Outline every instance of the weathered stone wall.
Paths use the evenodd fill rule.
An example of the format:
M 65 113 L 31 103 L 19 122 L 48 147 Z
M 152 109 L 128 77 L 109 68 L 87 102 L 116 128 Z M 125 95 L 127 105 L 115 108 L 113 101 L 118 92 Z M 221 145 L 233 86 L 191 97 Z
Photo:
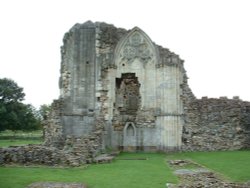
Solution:
M 237 98 L 231 99 L 222 98 L 218 99 L 196 98 L 189 87 L 186 73 L 183 63 L 179 56 L 167 49 L 153 43 L 149 37 L 140 29 L 136 27 L 129 31 L 104 23 L 94 23 L 89 21 L 83 24 L 76 24 L 65 34 L 61 51 L 62 57 L 60 83 L 60 98 L 52 103 L 52 110 L 44 124 L 44 130 L 45 140 L 43 145 L 33 146 L 28 146 L 0 149 L 0 164 L 7 163 L 31 163 L 53 165 L 68 165 L 77 166 L 81 164 L 92 162 L 96 156 L 108 148 L 129 151 L 164 151 L 175 150 L 192 151 L 215 150 L 234 150 L 250 147 L 250 102 L 244 102 Z
M 86 138 L 77 138 L 67 137 L 65 145 L 63 149 L 59 149 L 55 147 L 49 147 L 42 145 L 34 145 L 20 146 L 5 148 L 0 148 L 0 165 L 7 164 L 18 164 L 33 165 L 35 164 L 40 165 L 59 166 L 57 165 L 70 166 L 79 166 L 88 163 L 92 163 L 94 158 L 97 154 L 98 146 L 95 142 L 93 138 L 90 137 Z
M 0 164 L 9 164 L 13 163 L 24 164 L 40 164 L 49 165 L 58 164 L 62 162 L 60 161 L 64 161 L 66 162 L 65 156 L 61 151 L 56 148 L 52 147 L 47 147 L 39 145 L 29 145 L 27 146 L 12 147 L 6 148 L 0 148 Z
M 127 150 L 165 150 L 169 147 L 179 147 L 181 144 L 181 132 L 182 122 L 180 119 L 182 113 L 181 88 L 180 86 L 183 80 L 183 62 L 177 55 L 170 51 L 154 44 L 150 39 L 143 31 L 137 27 L 125 33 L 116 46 L 108 46 L 107 51 L 113 48 L 111 55 L 112 59 L 106 58 L 106 62 L 114 63 L 102 71 L 102 77 L 101 86 L 103 93 L 102 102 L 101 106 L 106 110 L 104 115 L 106 123 L 107 137 L 107 144 L 113 148 L 118 148 Z M 133 129 L 134 136 L 128 136 L 127 129 Z M 125 79 L 126 75 L 133 75 L 133 79 Z M 106 43 L 103 39 L 99 44 Z M 101 57 L 103 52 L 98 51 Z M 125 126 L 130 124 L 134 126 Z
M 245 128 L 248 120 L 248 112 L 243 113 L 247 103 L 239 100 L 213 99 L 196 99 L 188 85 L 188 79 L 181 59 L 174 53 L 167 49 L 153 43 L 145 33 L 137 27 L 129 31 L 104 23 L 87 22 L 83 24 L 77 24 L 65 35 L 62 50 L 62 56 L 60 86 L 61 92 L 60 99 L 61 103 L 59 116 L 49 123 L 56 131 L 47 133 L 47 139 L 45 143 L 55 146 L 68 136 L 76 139 L 96 136 L 95 132 L 100 132 L 96 138 L 95 143 L 99 143 L 98 150 L 103 150 L 107 147 L 115 149 L 136 150 L 176 150 L 180 149 L 187 150 L 206 150 L 235 149 L 246 147 L 245 137 L 248 133 Z M 100 121 L 102 126 L 98 128 Z
M 140 29 L 136 27 L 129 31 L 104 23 L 94 23 L 89 21 L 83 24 L 77 24 L 71 28 L 69 32 L 65 34 L 64 43 L 61 49 L 62 57 L 61 68 L 60 87 L 61 93 L 60 98 L 63 102 L 59 119 L 62 126 L 62 134 L 65 138 L 68 135 L 76 137 L 84 137 L 90 135 L 97 130 L 96 125 L 100 118 L 103 122 L 102 141 L 101 148 L 109 147 L 116 149 L 162 150 L 178 148 L 181 146 L 181 136 L 183 123 L 182 118 L 183 110 L 181 97 L 182 91 L 183 75 L 185 71 L 183 67 L 183 62 L 177 55 L 165 48 L 155 45 L 147 35 Z M 126 134 L 133 131 L 134 135 Z
M 236 150 L 245 148 L 249 148 L 250 128 L 250 102 L 245 102 L 241 100 L 236 97 L 233 99 L 228 99 L 224 97 L 217 99 L 204 97 L 201 99 L 196 99 L 190 102 L 185 108 L 185 125 L 183 129 L 183 145 L 182 149 L 189 151 L 199 151 L 222 150 Z
M 44 135 L 44 145 L 47 146 L 52 147 L 63 148 L 63 147 L 65 140 L 63 134 L 63 128 L 61 122 L 61 113 L 63 105 L 63 101 L 60 99 L 57 100 L 54 100 L 52 104 L 51 105 L 51 110 L 47 117 L 48 118 L 43 121 Z
M 80 24 L 76 24 L 75 26 L 71 28 L 69 32 L 65 34 L 64 40 L 64 44 L 61 49 L 62 54 L 61 71 L 60 86 L 61 94 L 60 98 L 64 100 L 61 116 L 61 123 L 63 127 L 63 135 L 73 135 L 78 136 L 87 135 L 93 131 L 95 127 L 95 123 L 96 95 L 95 97 L 96 77 L 97 72 L 96 67 L 95 41 L 96 33 L 96 26 L 91 22 L 87 22 L 84 26 Z

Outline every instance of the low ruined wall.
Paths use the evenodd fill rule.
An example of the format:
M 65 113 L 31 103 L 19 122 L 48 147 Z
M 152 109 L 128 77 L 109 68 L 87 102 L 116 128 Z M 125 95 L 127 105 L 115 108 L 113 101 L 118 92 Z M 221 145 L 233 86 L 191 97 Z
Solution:
M 78 137 L 72 136 L 67 136 L 63 135 L 62 128 L 60 121 L 61 110 L 62 100 L 55 100 L 52 105 L 52 110 L 48 116 L 49 118 L 44 121 L 44 131 L 45 139 L 43 144 L 39 145 L 34 145 L 20 146 L 5 148 L 0 148 L 0 165 L 7 164 L 23 164 L 27 165 L 32 164 L 56 166 L 56 165 L 71 166 L 77 166 L 88 163 L 92 163 L 95 157 L 100 154 L 102 149 L 103 121 L 102 117 L 100 117 L 96 120 L 95 129 L 90 135 L 86 136 Z
M 11 164 L 13 163 L 30 165 L 28 164 L 37 164 L 52 165 L 64 163 L 67 163 L 66 155 L 64 155 L 61 151 L 56 148 L 51 147 L 47 147 L 40 145 L 26 145 L 28 146 L 23 146 L 4 148 L 0 148 L 0 164 Z
M 68 136 L 65 140 L 65 144 L 62 149 L 54 147 L 42 145 L 36 145 L 18 146 L 6 148 L 0 148 L 0 165 L 7 164 L 23 164 L 28 165 L 33 164 L 55 166 L 59 165 L 68 166 L 77 166 L 88 163 L 92 163 L 94 158 L 99 154 L 99 147 L 100 143 L 97 142 L 96 137 L 91 136 L 83 138 L 76 138 Z
M 236 150 L 240 149 L 249 148 L 250 128 L 250 102 L 246 102 L 242 101 L 236 97 L 233 99 L 227 99 L 225 96 L 219 99 L 215 99 L 204 97 L 201 99 L 196 99 L 191 102 L 187 103 L 185 107 L 185 125 L 183 128 L 183 145 L 182 149 L 189 151 L 200 151 L 223 150 Z

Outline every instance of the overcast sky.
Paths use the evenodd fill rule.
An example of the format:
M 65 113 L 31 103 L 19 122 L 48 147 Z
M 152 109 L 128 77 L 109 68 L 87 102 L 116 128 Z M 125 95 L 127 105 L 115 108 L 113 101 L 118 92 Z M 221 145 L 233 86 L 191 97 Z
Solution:
M 38 107 L 42 104 L 48 104 L 59 97 L 59 90 L 58 86 L 60 63 L 60 48 L 63 36 L 75 23 L 83 23 L 88 20 L 107 22 L 126 29 L 131 29 L 136 26 L 140 27 L 156 43 L 171 50 L 184 59 L 190 86 L 197 98 L 204 96 L 212 97 L 227 96 L 231 98 L 239 95 L 241 99 L 250 101 L 250 17 L 250 0 L 244 0 L 139 0 L 16 0 L 1 0 L 0 6 L 0 78 L 6 77 L 14 80 L 23 88 L 26 95 L 26 102 Z

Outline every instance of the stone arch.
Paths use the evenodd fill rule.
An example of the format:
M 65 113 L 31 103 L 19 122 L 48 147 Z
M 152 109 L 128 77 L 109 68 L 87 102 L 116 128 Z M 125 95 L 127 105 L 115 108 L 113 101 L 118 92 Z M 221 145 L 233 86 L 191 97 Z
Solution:
M 128 122 L 125 124 L 124 131 L 124 136 L 127 137 L 135 136 L 136 134 L 136 128 L 133 122 Z
M 117 46 L 115 50 L 115 56 L 114 61 L 115 59 L 115 64 L 117 67 L 119 63 L 122 63 L 122 66 L 124 66 L 124 62 L 130 63 L 131 62 L 135 59 L 137 59 L 142 62 L 146 63 L 150 60 L 154 62 L 156 62 L 158 58 L 158 54 L 154 44 L 151 40 L 146 33 L 139 28 L 135 27 L 123 38 L 120 41 Z
M 124 151 L 135 151 L 137 146 L 137 132 L 134 122 L 126 122 L 125 126 L 123 130 L 123 142 L 122 147 Z

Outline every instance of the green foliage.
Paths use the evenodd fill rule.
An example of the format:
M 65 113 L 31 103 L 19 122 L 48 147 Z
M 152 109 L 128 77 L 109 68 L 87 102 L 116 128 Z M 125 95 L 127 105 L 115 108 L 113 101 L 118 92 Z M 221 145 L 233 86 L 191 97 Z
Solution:
M 34 109 L 31 105 L 27 105 L 22 103 L 16 102 L 14 103 L 12 102 L 4 105 L 5 111 L 6 112 L 1 113 L 0 120 L 1 130 L 5 130 L 7 129 L 15 131 L 18 130 L 26 130 L 26 131 L 39 129 L 41 127 L 40 120 L 36 118 L 33 111 L 34 111 Z
M 189 159 L 194 161 L 202 165 L 219 173 L 224 175 L 226 178 L 236 182 L 245 182 L 249 180 L 250 180 L 250 151 L 224 151 L 222 152 L 195 152 L 183 153 L 168 155 L 169 160 L 170 159 Z
M 47 117 L 51 110 L 51 105 L 44 104 L 40 106 L 39 110 L 39 114 L 42 120 L 48 119 L 47 118 Z
M 68 168 L 64 169 L 48 168 L 43 167 L 39 168 L 15 167 L 0 167 L 0 184 L 2 187 L 23 188 L 34 182 L 48 181 L 53 182 L 81 182 L 87 184 L 89 188 L 137 188 L 160 188 L 165 187 L 166 182 L 177 182 L 177 178 L 172 173 L 168 167 L 165 160 L 165 155 L 161 154 L 126 154 L 121 155 L 118 159 L 111 163 L 107 164 L 90 165 L 86 168 L 81 167 L 79 168 Z M 138 158 L 147 158 L 147 160 L 118 160 L 122 158 L 131 158 L 129 157 Z
M 0 102 L 4 103 L 4 104 L 12 102 L 19 102 L 23 100 L 24 100 L 25 94 L 23 92 L 23 88 L 19 87 L 17 84 L 17 83 L 10 79 L 4 78 L 2 79 L 0 79 Z
M 6 78 L 2 78 L 4 79 L 0 79 L 0 131 L 7 130 L 5 129 L 14 130 L 32 130 L 39 129 L 41 126 L 40 120 L 36 115 L 35 111 L 36 112 L 35 108 L 31 105 L 24 104 L 20 101 L 23 101 L 24 99 L 25 94 L 23 92 L 23 88 L 19 87 L 14 81 Z

